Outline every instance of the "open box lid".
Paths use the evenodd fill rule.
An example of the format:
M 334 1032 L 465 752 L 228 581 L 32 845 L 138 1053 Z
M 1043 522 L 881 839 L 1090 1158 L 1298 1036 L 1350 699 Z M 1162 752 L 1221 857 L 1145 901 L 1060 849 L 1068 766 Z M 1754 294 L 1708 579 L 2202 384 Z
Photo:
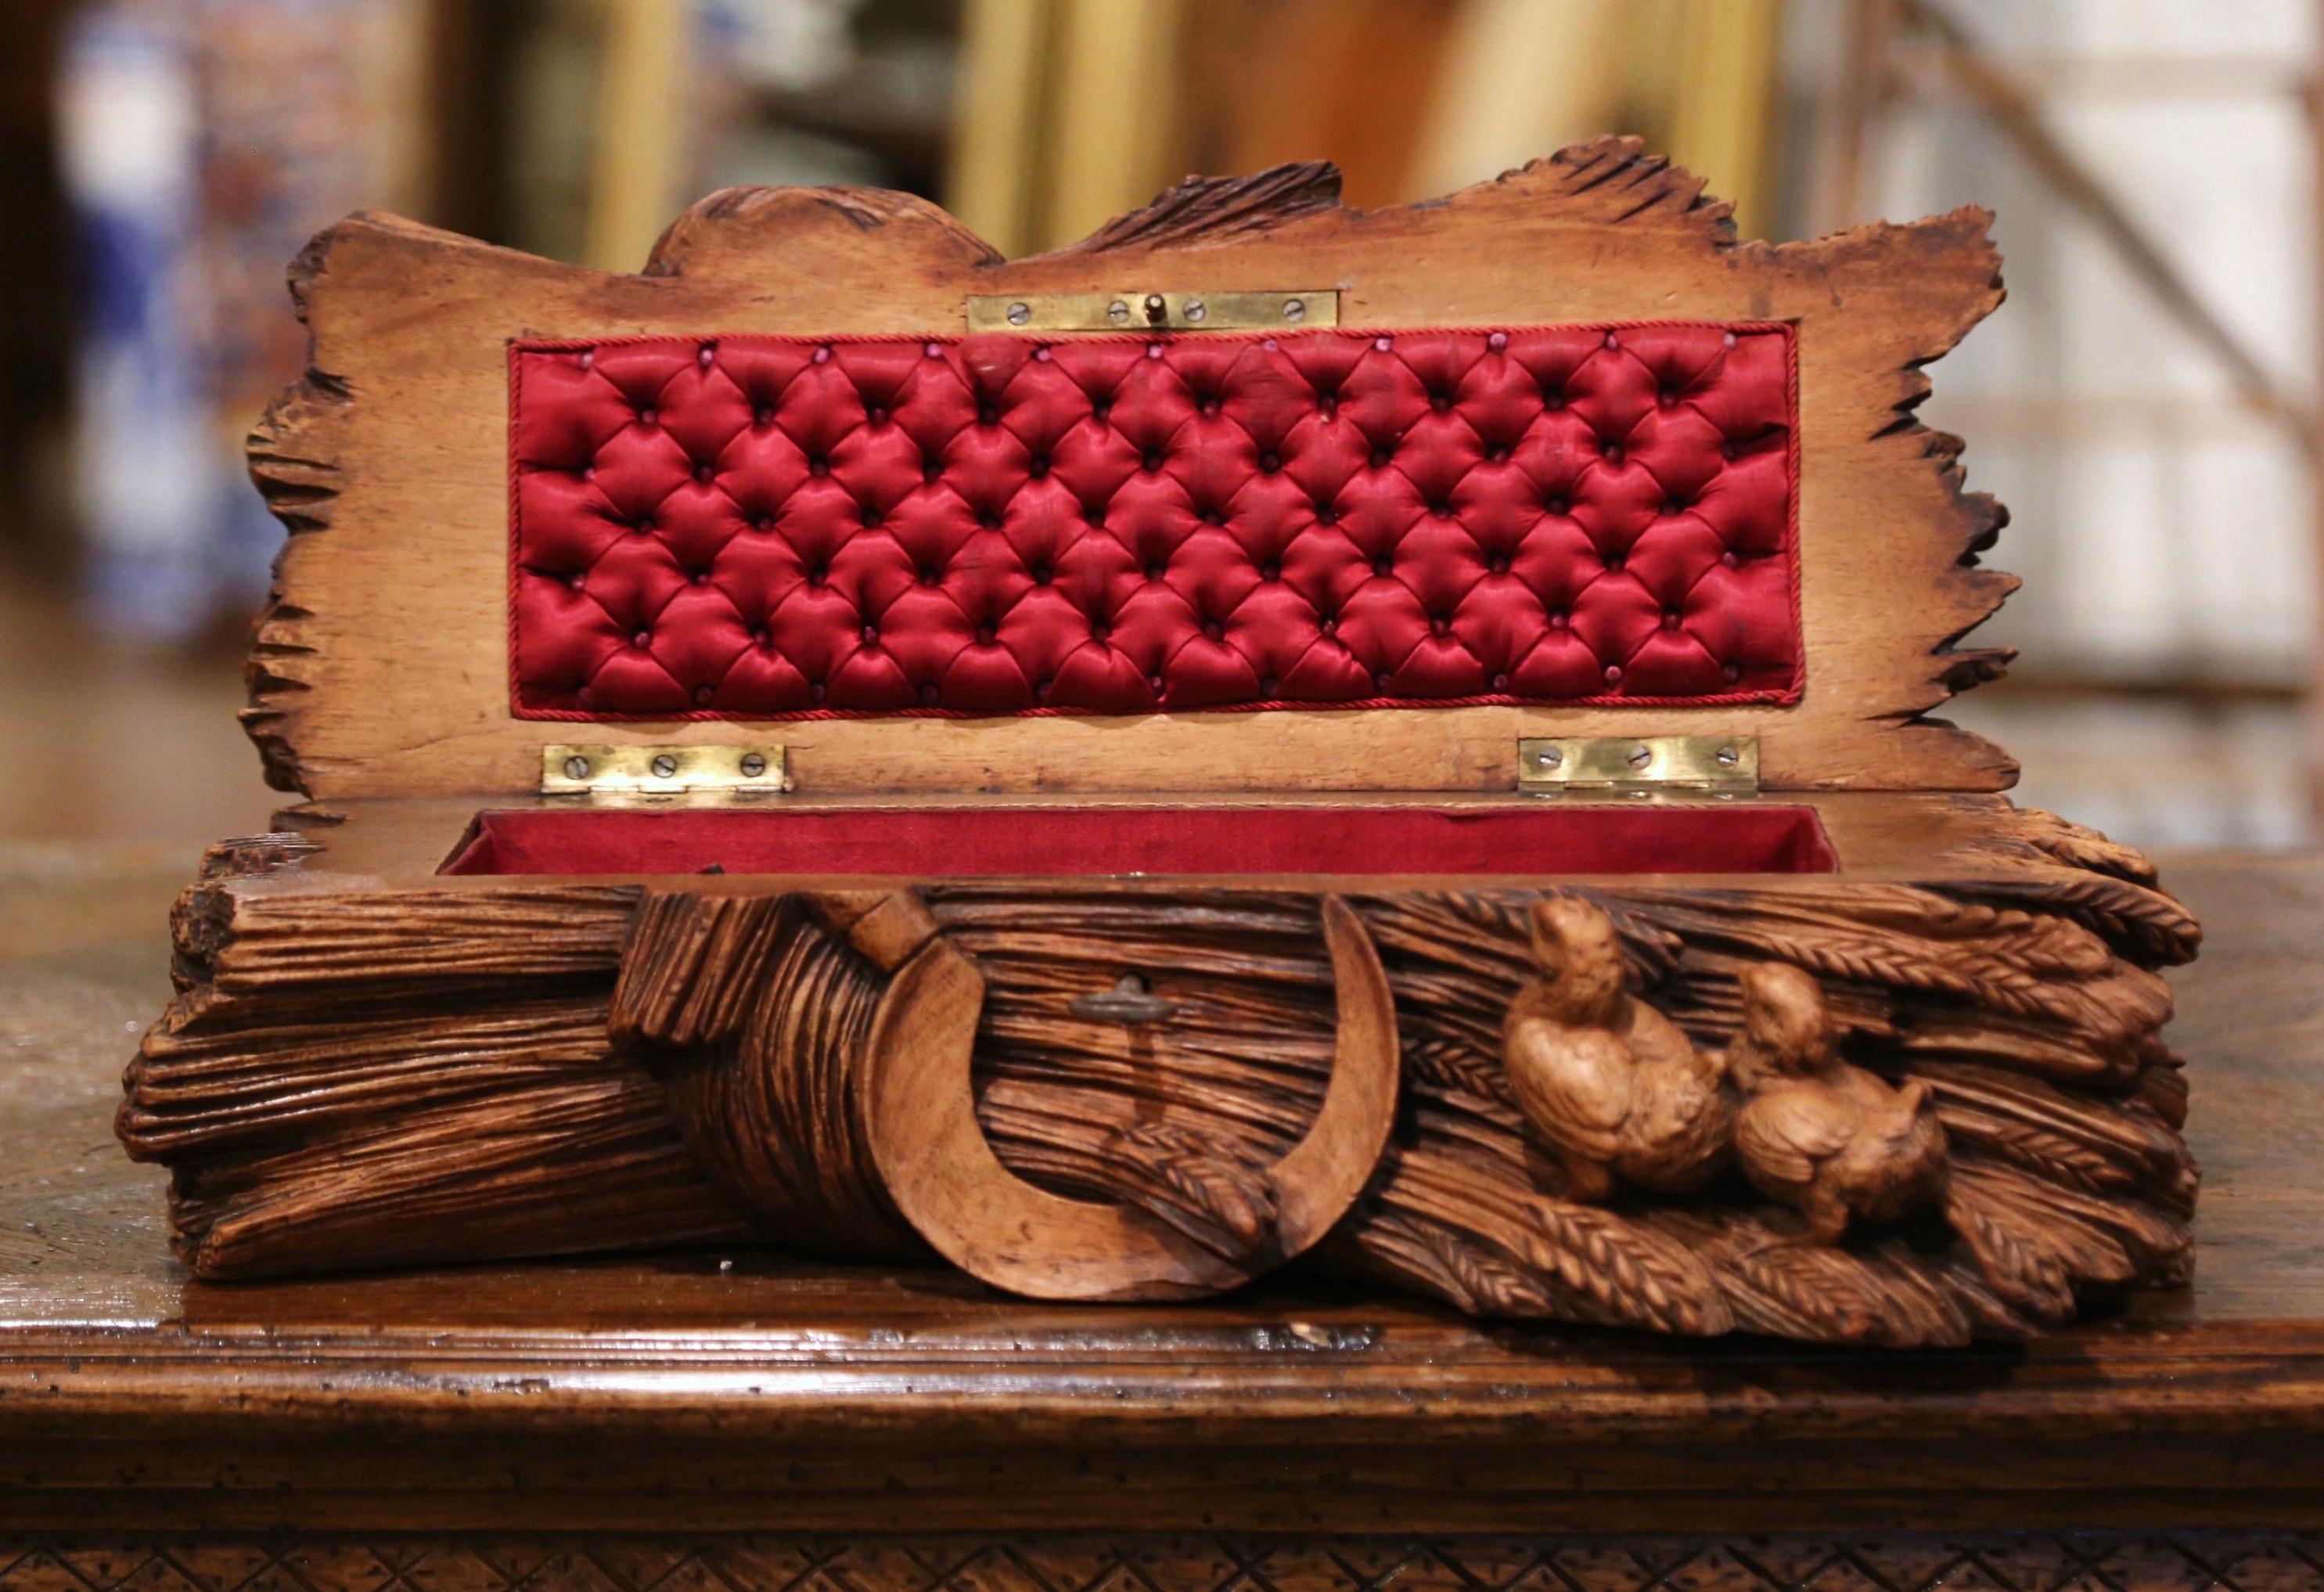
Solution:
M 1923 714 L 2008 656 L 1954 647 L 2015 585 L 1975 563 L 2003 519 L 1991 499 L 1962 492 L 1957 443 L 1913 420 L 1932 361 L 1999 301 L 1998 263 L 1980 210 L 1778 247 L 1742 243 L 1696 180 L 1623 140 L 1598 140 L 1434 203 L 1367 214 L 1338 205 L 1336 171 L 1321 164 L 1183 185 L 1063 252 L 1008 263 L 925 201 L 863 190 L 728 190 L 681 217 L 636 277 L 563 266 L 382 216 L 356 216 L 319 236 L 292 270 L 312 365 L 252 437 L 253 474 L 291 533 L 254 649 L 247 723 L 276 785 L 321 798 L 517 794 L 556 785 L 556 746 L 660 748 L 717 764 L 723 748 L 779 748 L 800 791 L 1511 790 L 1528 737 L 1746 746 L 1765 790 L 1997 790 L 2015 777 L 1997 748 Z

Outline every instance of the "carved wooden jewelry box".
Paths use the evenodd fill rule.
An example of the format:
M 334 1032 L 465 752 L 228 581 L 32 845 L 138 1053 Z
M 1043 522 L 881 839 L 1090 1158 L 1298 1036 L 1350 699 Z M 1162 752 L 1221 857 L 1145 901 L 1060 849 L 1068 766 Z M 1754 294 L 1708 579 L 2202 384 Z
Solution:
M 826 1258 L 923 1256 L 1039 1299 L 1194 1297 L 1291 1262 L 1490 1314 L 1906 1346 L 2025 1335 L 2125 1291 L 2184 1280 L 2195 1185 L 2161 967 L 2192 957 L 2200 930 L 2134 852 L 2003 798 L 2014 765 L 1927 711 L 2006 661 L 1957 643 L 2015 585 L 1978 562 L 2004 520 L 1914 414 L 1933 361 L 2001 300 L 1980 211 L 1781 246 L 1742 243 L 1698 181 L 1626 141 L 1599 140 L 1427 206 L 1347 210 L 1328 166 L 1187 183 L 1061 253 L 1007 262 L 923 201 L 865 190 L 727 190 L 681 217 L 636 277 L 576 270 L 376 216 L 324 233 L 292 271 L 313 364 L 252 438 L 254 474 L 290 533 L 251 659 L 249 726 L 276 783 L 306 795 L 268 837 L 221 845 L 175 912 L 178 995 L 131 1067 L 118 1128 L 133 1154 L 167 1163 L 180 1254 L 200 1277 L 752 1242 Z

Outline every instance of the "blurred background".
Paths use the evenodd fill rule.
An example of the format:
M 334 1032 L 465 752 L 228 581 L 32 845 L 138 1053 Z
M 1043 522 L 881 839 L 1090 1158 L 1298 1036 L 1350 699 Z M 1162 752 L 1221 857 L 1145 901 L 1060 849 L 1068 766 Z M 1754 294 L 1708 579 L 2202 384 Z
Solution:
M 634 271 L 664 223 L 721 184 L 860 183 L 927 194 L 1012 255 L 1065 244 L 1188 172 L 1237 173 L 1292 158 L 1336 160 L 1351 202 L 1370 207 L 1437 195 L 1601 130 L 1638 133 L 1734 199 L 1743 234 L 1779 240 L 1978 202 L 1998 210 L 2010 301 L 1941 366 L 1924 419 L 1968 437 L 1970 485 L 1997 492 L 2015 513 L 1995 560 L 2027 584 L 1985 634 L 2024 649 L 2009 680 L 1963 698 L 1950 715 L 2004 742 L 2025 765 L 2020 795 L 2141 843 L 2301 844 L 2315 837 L 2324 748 L 2315 717 L 2324 234 L 2319 234 L 2319 0 L 6 0 L 0 15 L 0 838 L 118 838 L 185 848 L 258 825 L 277 803 L 234 723 L 243 639 L 281 535 L 241 472 L 241 436 L 303 357 L 281 269 L 310 232 L 354 208 L 383 208 L 559 259 Z

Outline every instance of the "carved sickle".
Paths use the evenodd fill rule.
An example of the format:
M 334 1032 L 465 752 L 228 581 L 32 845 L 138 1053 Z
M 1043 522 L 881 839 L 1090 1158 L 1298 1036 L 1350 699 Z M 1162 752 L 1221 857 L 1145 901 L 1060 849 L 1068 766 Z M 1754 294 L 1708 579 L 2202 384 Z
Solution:
M 873 1163 L 898 1211 L 933 1247 L 962 1269 L 991 1285 L 1038 1299 L 1142 1300 L 1191 1297 L 1236 1287 L 1309 1248 L 1349 1210 L 1385 1152 L 1398 1101 L 1399 1065 L 1394 1009 L 1385 973 L 1366 929 L 1354 911 L 1335 895 L 1323 902 L 1323 930 L 1335 984 L 1337 1022 L 1333 1071 L 1321 1107 L 1305 1137 L 1269 1171 L 1280 1217 L 1268 1245 L 1256 1255 L 1228 1261 L 1138 1208 L 1069 1199 L 1040 1189 L 1001 1165 L 975 1119 L 970 1066 L 985 987 L 974 963 L 940 937 L 928 939 L 895 975 L 874 1019 L 867 1054 L 865 1130 Z

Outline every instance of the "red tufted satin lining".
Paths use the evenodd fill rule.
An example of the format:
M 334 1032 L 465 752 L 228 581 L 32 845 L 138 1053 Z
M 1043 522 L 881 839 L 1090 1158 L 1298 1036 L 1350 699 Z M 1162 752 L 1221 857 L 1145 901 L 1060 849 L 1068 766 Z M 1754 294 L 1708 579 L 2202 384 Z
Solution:
M 1354 808 L 1047 808 L 853 809 L 816 811 L 716 810 L 678 811 L 522 810 L 484 812 L 441 871 L 450 874 L 670 875 L 697 873 L 714 863 L 729 874 L 912 875 L 924 877 L 1157 875 L 1401 874 L 1516 875 L 1662 873 L 1831 873 L 1836 859 L 1813 809 L 1788 807 L 1618 808 L 1529 804 L 1489 809 Z
M 1674 323 L 1246 337 L 881 338 L 663 338 L 512 346 L 512 708 L 524 718 L 746 718 L 909 713 L 982 715 L 1503 702 L 1794 702 L 1800 694 L 1792 332 L 1786 326 Z

